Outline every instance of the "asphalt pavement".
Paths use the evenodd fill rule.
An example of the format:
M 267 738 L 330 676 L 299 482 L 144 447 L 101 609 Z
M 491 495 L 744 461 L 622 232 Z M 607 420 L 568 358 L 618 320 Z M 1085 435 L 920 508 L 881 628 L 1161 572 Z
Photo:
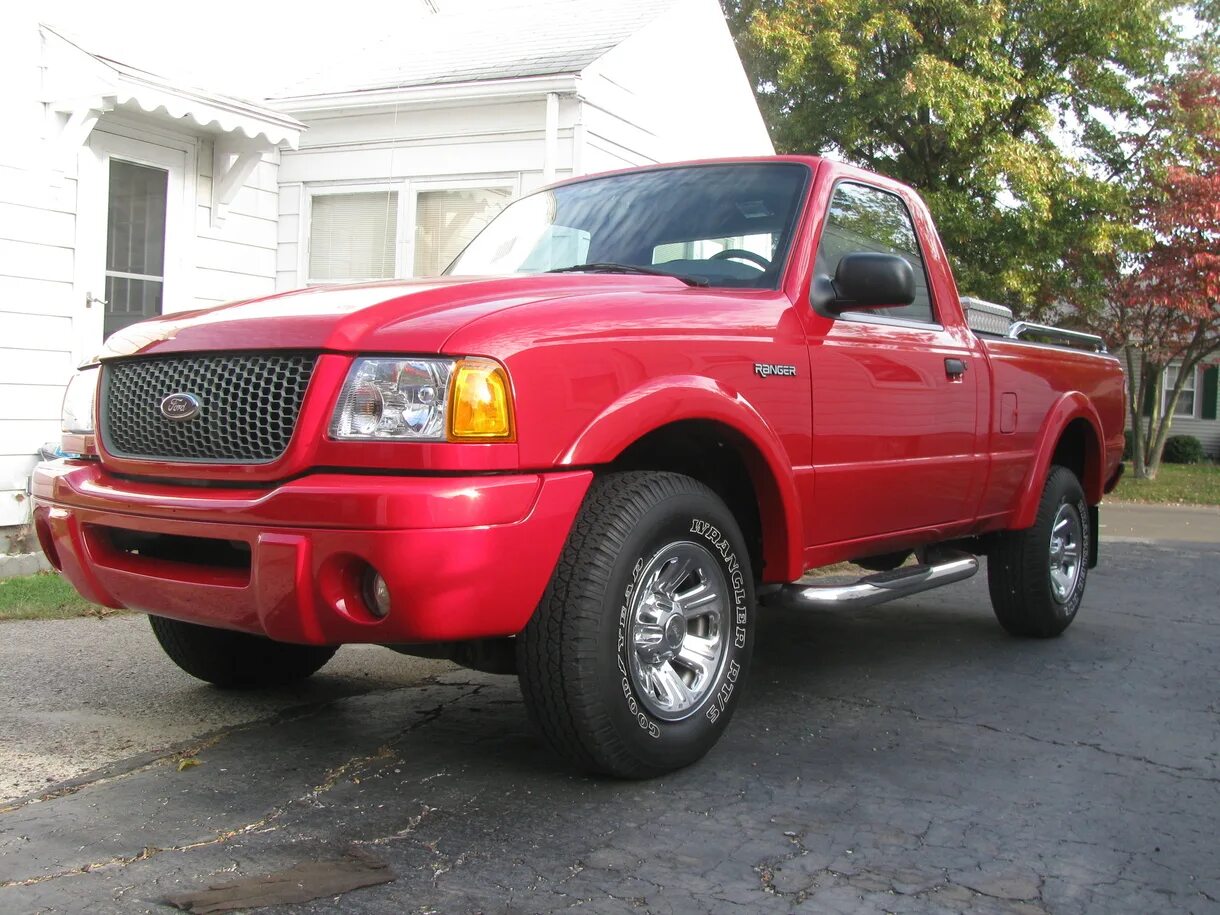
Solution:
M 529 913 L 575 909 L 596 912 L 1220 912 L 1220 676 L 1220 511 L 1139 517 L 1118 507 L 1103 510 L 1103 549 L 1079 618 L 1062 638 L 1043 642 L 1011 639 L 993 622 L 984 577 L 862 612 L 767 612 L 762 618 L 750 687 L 726 736 L 703 762 L 665 778 L 632 783 L 576 775 L 552 758 L 528 727 L 514 680 L 401 658 L 381 649 L 348 647 L 313 681 L 296 690 L 239 698 L 198 685 L 159 657 L 142 618 L 0 624 L 0 772 L 11 800 L 0 806 L 0 912 L 161 912 L 169 895 L 362 851 L 388 864 L 396 880 L 342 895 L 339 908 L 350 912 Z M 331 897 L 280 911 L 335 912 Z

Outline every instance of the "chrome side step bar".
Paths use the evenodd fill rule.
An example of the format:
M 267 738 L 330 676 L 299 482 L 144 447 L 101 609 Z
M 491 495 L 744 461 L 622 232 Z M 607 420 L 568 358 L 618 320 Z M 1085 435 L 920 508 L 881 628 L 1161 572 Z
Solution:
M 864 608 L 911 595 L 969 578 L 977 572 L 979 564 L 975 556 L 959 552 L 942 553 L 941 560 L 933 564 L 921 564 L 870 575 L 848 585 L 833 584 L 821 585 L 796 583 L 781 585 L 760 595 L 761 602 L 767 606 L 795 609 L 812 609 L 820 607 Z

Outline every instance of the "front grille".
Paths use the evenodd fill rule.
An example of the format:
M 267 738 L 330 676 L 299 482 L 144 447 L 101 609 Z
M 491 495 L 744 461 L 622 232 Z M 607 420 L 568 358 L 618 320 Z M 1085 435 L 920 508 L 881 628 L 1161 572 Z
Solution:
M 103 370 L 101 421 L 102 442 L 109 453 L 122 458 L 200 462 L 265 463 L 282 456 L 291 439 L 317 355 L 296 352 L 137 358 L 106 363 Z M 199 403 L 198 413 L 186 421 L 167 418 L 161 411 L 162 401 L 171 394 L 191 394 Z

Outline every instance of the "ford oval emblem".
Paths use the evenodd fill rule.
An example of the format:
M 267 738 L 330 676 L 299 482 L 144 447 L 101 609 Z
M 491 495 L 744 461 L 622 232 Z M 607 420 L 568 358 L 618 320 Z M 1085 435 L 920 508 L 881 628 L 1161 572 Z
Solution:
M 166 418 L 175 421 L 188 421 L 198 415 L 201 409 L 200 401 L 195 395 L 188 393 L 174 393 L 163 398 L 160 404 L 160 412 Z

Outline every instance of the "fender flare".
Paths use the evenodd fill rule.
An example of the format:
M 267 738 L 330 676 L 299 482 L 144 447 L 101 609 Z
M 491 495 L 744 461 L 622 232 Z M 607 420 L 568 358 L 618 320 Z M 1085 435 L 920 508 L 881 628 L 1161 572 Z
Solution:
M 801 508 L 791 461 L 780 439 L 759 412 L 741 394 L 704 376 L 683 375 L 654 378 L 627 392 L 602 411 L 580 432 L 573 443 L 555 462 L 557 466 L 590 466 L 610 463 L 637 440 L 665 426 L 681 421 L 710 421 L 725 427 L 739 439 L 740 450 L 758 497 L 769 580 L 794 581 L 803 573 L 803 534 Z M 767 532 L 783 532 L 783 542 L 773 549 L 768 544 Z
M 1086 421 L 1092 433 L 1092 444 L 1086 447 L 1084 480 L 1082 484 L 1085 490 L 1086 500 L 1090 505 L 1096 505 L 1102 498 L 1104 447 L 1100 420 L 1091 400 L 1076 390 L 1062 395 L 1049 410 L 1040 430 L 1035 459 L 1019 493 L 1016 510 L 1009 527 L 1016 530 L 1026 529 L 1034 524 L 1044 485 L 1056 447 L 1069 424 L 1078 419 Z

